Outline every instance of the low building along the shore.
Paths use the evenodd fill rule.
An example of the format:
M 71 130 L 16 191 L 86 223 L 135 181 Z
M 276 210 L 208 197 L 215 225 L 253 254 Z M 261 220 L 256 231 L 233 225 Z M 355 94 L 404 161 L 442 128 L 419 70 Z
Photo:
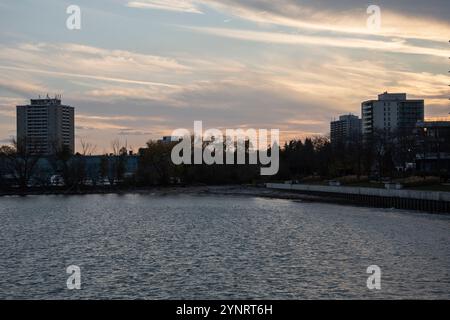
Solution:
M 416 161 L 417 169 L 424 172 L 432 172 L 439 173 L 445 171 L 450 173 L 450 121 L 426 121 L 417 123 L 417 148 Z

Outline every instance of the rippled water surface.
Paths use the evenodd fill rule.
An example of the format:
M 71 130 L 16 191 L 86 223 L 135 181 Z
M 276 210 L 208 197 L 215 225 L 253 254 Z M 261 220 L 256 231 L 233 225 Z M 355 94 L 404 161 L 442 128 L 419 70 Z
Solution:
M 121 298 L 154 299 L 280 299 L 427 298 L 450 298 L 450 217 L 389 210 L 245 197 L 219 196 L 88 195 L 84 196 L 40 196 L 0 198 L 0 298 L 52 299 Z M 82 289 L 71 291 L 66 288 L 66 268 L 69 264 L 81 267 Z M 382 270 L 382 289 L 378 291 L 367 290 L 368 265 L 379 265 Z

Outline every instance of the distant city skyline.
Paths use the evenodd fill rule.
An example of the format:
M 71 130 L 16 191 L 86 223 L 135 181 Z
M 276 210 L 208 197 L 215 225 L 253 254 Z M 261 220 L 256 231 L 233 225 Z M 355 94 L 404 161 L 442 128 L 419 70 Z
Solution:
M 16 132 L 15 107 L 40 96 L 62 94 L 63 103 L 75 107 L 77 150 L 81 139 L 97 145 L 97 153 L 109 152 L 111 141 L 118 138 L 136 150 L 148 140 L 170 135 L 174 128 L 191 127 L 194 120 L 202 120 L 207 127 L 224 128 L 280 128 L 282 140 L 328 133 L 331 118 L 350 113 L 360 116 L 361 102 L 375 98 L 382 92 L 406 92 L 411 99 L 425 99 L 425 118 L 449 117 L 449 63 L 450 4 L 447 0 L 413 1 L 378 1 L 381 11 L 381 30 L 374 32 L 366 27 L 368 3 L 354 0 L 342 1 L 319 1 L 167 0 L 34 1 L 2 0 L 0 6 L 0 144 L 6 144 Z M 73 4 L 81 8 L 81 30 L 67 30 L 66 25 L 66 8 Z

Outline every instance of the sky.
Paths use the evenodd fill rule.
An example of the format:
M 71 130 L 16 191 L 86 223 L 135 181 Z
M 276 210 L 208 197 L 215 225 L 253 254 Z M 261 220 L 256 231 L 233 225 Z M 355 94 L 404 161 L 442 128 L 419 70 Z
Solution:
M 193 129 L 193 121 L 202 120 L 204 128 L 231 128 L 280 129 L 282 141 L 329 133 L 329 121 L 349 112 L 360 116 L 361 101 L 374 99 L 382 92 L 406 92 L 410 98 L 425 100 L 427 118 L 443 118 L 449 116 L 450 24 L 450 0 L 387 0 L 383 1 L 331 0 L 105 0 L 0 0 L 0 144 L 8 143 L 16 132 L 15 107 L 39 96 L 62 94 L 63 103 L 75 107 L 77 148 L 81 140 L 95 145 L 97 153 L 110 152 L 112 141 L 118 139 L 135 151 L 151 139 L 158 139 L 178 128 Z M 81 10 L 81 30 L 68 30 L 66 8 L 76 4 Z M 367 12 L 369 5 L 378 5 L 381 11 L 381 24 L 379 29 L 368 28 L 367 21 L 373 14 Z

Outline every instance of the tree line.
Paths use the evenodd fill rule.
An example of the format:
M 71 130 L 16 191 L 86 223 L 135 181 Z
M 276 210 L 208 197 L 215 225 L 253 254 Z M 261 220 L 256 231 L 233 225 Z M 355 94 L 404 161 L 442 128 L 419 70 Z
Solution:
M 135 164 L 131 170 L 129 166 L 131 157 L 128 153 L 126 145 L 121 145 L 117 140 L 112 143 L 112 153 L 100 156 L 98 161 L 92 162 L 89 156 L 96 147 L 82 141 L 82 151 L 74 155 L 66 148 L 62 148 L 50 156 L 42 157 L 22 149 L 16 141 L 10 145 L 0 147 L 0 188 L 25 190 L 31 187 L 48 188 L 59 188 L 64 190 L 75 191 L 90 188 L 107 187 L 111 188 L 132 187 L 166 186 L 176 184 L 190 185 L 195 184 L 237 184 L 260 183 L 275 181 L 314 179 L 332 179 L 345 176 L 354 176 L 358 179 L 363 178 L 381 179 L 385 177 L 404 176 L 416 174 L 414 167 L 399 169 L 398 164 L 414 163 L 416 155 L 421 149 L 412 135 L 393 134 L 377 131 L 365 142 L 362 137 L 356 137 L 352 140 L 332 143 L 328 136 L 319 136 L 290 140 L 280 147 L 280 169 L 277 175 L 266 177 L 260 176 L 260 165 L 256 164 L 209 165 L 203 164 L 197 165 L 189 164 L 174 165 L 171 160 L 171 152 L 176 143 L 170 143 L 159 141 L 151 141 L 134 156 Z M 252 149 L 247 141 L 245 149 L 247 160 Z M 39 165 L 45 159 L 46 171 Z M 437 173 L 448 177 L 448 171 Z

